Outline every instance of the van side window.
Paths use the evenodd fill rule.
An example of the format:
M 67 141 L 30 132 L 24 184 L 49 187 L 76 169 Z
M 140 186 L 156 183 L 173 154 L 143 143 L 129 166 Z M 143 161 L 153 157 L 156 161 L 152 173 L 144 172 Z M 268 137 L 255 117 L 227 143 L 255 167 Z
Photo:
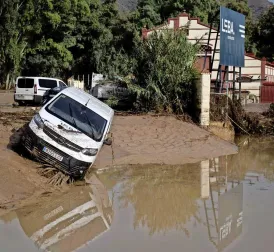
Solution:
M 28 78 L 21 78 L 19 79 L 18 79 L 17 83 L 17 87 L 20 88 L 33 88 L 34 84 L 34 79 Z
M 57 87 L 57 82 L 56 80 L 44 79 L 39 79 L 39 86 L 43 88 L 52 88 Z
M 59 81 L 59 86 L 62 87 L 67 87 L 67 85 L 61 81 Z

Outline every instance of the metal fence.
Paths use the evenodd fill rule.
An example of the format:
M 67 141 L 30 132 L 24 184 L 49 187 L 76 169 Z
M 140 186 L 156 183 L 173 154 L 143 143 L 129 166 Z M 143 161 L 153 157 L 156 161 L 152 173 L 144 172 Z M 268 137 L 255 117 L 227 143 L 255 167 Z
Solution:
M 92 84 L 92 74 L 87 74 L 79 75 L 81 74 L 76 74 L 72 76 L 67 80 L 68 85 L 76 86 L 70 83 L 72 83 L 77 82 L 75 83 L 83 82 L 83 88 L 86 90 L 90 90 L 90 88 Z
M 97 84 L 99 83 L 97 82 L 104 79 L 104 76 L 101 74 L 93 73 L 89 73 L 91 74 L 75 74 L 72 76 L 67 80 L 68 84 L 72 81 L 75 81 L 79 83 L 79 82 L 83 82 L 83 86 L 85 90 L 89 90 Z

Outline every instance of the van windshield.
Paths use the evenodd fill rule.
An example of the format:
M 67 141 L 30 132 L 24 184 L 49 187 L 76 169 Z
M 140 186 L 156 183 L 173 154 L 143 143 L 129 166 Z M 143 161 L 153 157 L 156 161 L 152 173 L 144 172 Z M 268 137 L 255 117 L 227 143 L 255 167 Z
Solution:
M 102 117 L 87 107 L 74 100 L 66 95 L 62 94 L 50 104 L 47 106 L 46 110 L 60 119 L 64 121 L 85 134 L 90 137 L 94 140 L 98 142 L 102 139 L 105 128 L 107 124 L 107 120 Z

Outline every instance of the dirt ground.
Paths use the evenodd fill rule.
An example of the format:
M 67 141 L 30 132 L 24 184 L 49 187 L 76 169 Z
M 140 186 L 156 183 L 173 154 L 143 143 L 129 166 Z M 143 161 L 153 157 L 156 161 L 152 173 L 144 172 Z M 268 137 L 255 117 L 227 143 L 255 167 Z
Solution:
M 112 129 L 113 138 L 113 142 L 112 146 L 104 146 L 97 159 L 95 165 L 96 168 L 103 168 L 114 165 L 145 164 L 153 163 L 154 164 L 169 164 L 173 165 L 178 164 L 194 163 L 202 160 L 227 154 L 231 154 L 237 152 L 236 146 L 217 137 L 205 130 L 193 124 L 184 122 L 170 116 L 147 116 L 115 116 Z
M 13 102 L 13 97 L 14 93 L 10 91 L 8 92 L 6 92 L 2 90 L 0 90 L 0 105 L 11 105 Z
M 261 113 L 268 111 L 270 106 L 270 103 L 249 103 L 251 104 L 246 104 L 244 107 L 244 109 L 246 112 Z
M 193 124 L 184 122 L 170 116 L 159 116 L 146 115 L 144 116 L 115 116 L 111 132 L 113 140 L 112 146 L 104 146 L 99 155 L 94 167 L 98 169 L 114 166 L 136 164 L 181 164 L 197 162 L 202 160 L 223 155 L 233 154 L 237 152 L 236 146 L 217 137 L 205 130 Z M 39 175 L 37 171 L 39 164 L 32 161 L 19 155 L 15 152 L 7 148 L 11 134 L 12 136 L 12 129 L 17 129 L 30 119 L 34 112 L 32 107 L 12 108 L 12 95 L 10 94 L 3 99 L 3 94 L 0 94 L 0 155 L 1 159 L 0 166 L 0 212 L 16 207 L 26 201 L 54 191 L 56 189 L 48 184 L 48 179 Z
M 19 155 L 7 147 L 9 143 L 9 137 L 11 136 L 13 128 L 19 128 L 26 121 L 19 119 L 15 121 L 12 116 L 9 120 L 0 112 L 0 158 L 1 156 L 0 165 L 0 211 L 8 209 L 18 205 L 19 202 L 24 199 L 37 196 L 46 191 L 50 190 L 49 184 L 47 184 L 47 179 L 41 176 L 37 172 L 37 168 L 39 164 L 32 161 Z M 20 114 L 19 112 L 18 118 Z

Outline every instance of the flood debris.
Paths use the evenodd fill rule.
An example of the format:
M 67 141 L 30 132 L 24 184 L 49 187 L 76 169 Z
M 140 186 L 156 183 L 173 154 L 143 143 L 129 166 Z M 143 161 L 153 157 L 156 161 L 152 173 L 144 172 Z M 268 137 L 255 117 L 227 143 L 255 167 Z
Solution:
M 236 101 L 232 102 L 232 100 L 223 95 L 211 95 L 210 110 L 210 117 L 211 121 L 218 121 L 223 122 L 230 121 L 235 129 L 236 134 L 247 135 L 255 135 L 259 136 L 270 135 L 274 135 L 274 104 L 271 104 L 269 110 L 265 112 L 261 113 L 257 112 L 245 112 L 244 108 L 240 102 Z
M 56 186 L 61 186 L 72 182 L 73 180 L 74 179 L 69 176 L 59 171 L 59 172 L 56 173 L 49 181 L 50 184 Z
M 46 164 L 43 164 L 45 165 L 40 165 L 42 166 L 38 167 L 38 173 L 43 176 L 47 178 L 51 178 L 56 175 L 57 172 L 58 174 L 59 170 L 54 167 L 52 167 Z
M 48 178 L 48 183 L 54 186 L 63 186 L 67 184 L 72 184 L 74 181 L 75 180 L 71 177 L 61 172 L 61 171 L 54 167 L 50 166 L 46 164 L 44 164 L 38 168 L 38 174 L 47 178 Z

